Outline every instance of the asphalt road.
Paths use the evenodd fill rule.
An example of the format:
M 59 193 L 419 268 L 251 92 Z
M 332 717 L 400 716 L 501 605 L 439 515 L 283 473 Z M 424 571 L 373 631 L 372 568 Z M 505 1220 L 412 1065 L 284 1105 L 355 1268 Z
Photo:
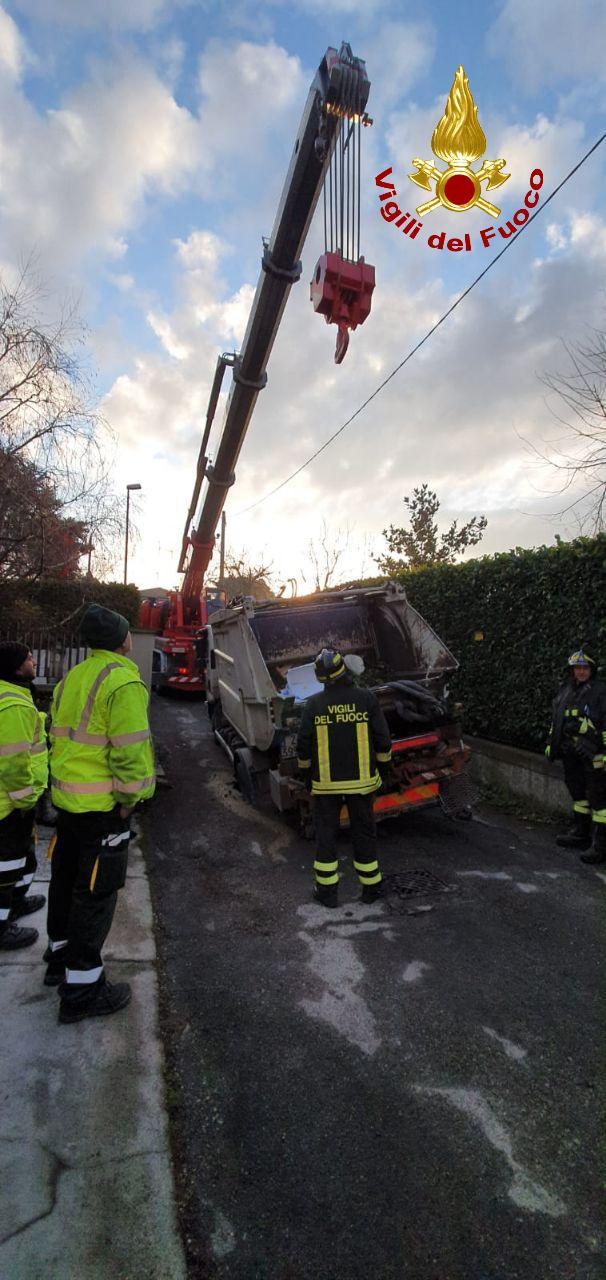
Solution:
M 553 833 L 494 813 L 472 823 L 451 823 L 435 808 L 382 824 L 380 844 L 384 872 L 425 867 L 454 889 L 422 901 L 434 909 L 414 916 L 360 903 L 344 836 L 343 905 L 331 913 L 310 901 L 312 850 L 276 813 L 251 810 L 234 788 L 228 761 L 213 742 L 203 705 L 154 699 L 156 741 L 173 787 L 160 793 L 147 818 L 146 848 L 162 969 L 162 1011 L 180 1203 L 191 1276 L 270 1280 L 603 1280 L 606 1273 L 598 1155 L 603 937 L 601 930 L 605 875 L 581 865 L 575 855 L 553 846 Z

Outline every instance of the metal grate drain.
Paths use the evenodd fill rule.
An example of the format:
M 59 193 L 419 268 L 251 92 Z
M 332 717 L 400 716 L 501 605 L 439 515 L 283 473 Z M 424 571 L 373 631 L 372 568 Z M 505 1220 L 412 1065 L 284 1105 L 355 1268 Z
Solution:
M 473 809 L 477 803 L 479 791 L 477 787 L 471 779 L 467 770 L 463 770 L 460 774 L 446 780 L 441 784 L 439 794 L 440 805 L 448 817 L 455 818 L 471 818 Z
M 400 914 L 420 914 L 434 909 L 434 905 L 413 905 L 409 900 L 440 894 L 457 893 L 459 885 L 450 885 L 430 871 L 418 868 L 401 872 L 389 873 L 383 876 L 383 896 L 389 911 Z

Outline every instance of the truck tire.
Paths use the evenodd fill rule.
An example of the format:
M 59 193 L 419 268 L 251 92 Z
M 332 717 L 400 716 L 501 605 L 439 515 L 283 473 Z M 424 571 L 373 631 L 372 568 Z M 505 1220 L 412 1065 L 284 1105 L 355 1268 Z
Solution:
M 236 780 L 240 793 L 245 800 L 254 807 L 258 809 L 259 803 L 259 793 L 255 775 L 251 770 L 246 760 L 239 751 L 235 754 L 234 767 Z

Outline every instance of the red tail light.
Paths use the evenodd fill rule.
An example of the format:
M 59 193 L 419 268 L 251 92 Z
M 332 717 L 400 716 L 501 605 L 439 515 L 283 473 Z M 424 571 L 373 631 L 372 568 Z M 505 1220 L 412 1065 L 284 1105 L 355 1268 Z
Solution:
M 178 667 L 177 670 L 177 674 L 181 676 L 185 676 L 188 675 L 188 671 L 187 667 Z

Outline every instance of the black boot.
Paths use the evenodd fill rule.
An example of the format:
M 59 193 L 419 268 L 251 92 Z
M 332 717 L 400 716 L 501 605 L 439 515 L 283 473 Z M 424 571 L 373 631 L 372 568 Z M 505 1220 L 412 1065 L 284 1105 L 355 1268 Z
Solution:
M 378 884 L 367 886 L 363 886 L 361 895 L 359 901 L 365 904 L 371 904 L 382 898 L 384 893 L 384 888 L 383 881 L 376 883 Z
M 587 864 L 594 865 L 606 862 L 606 826 L 601 823 L 594 823 L 594 830 L 593 849 L 589 852 L 582 854 L 580 860 Z
M 570 848 L 589 849 L 591 845 L 591 837 L 592 821 L 590 813 L 582 813 L 574 812 L 572 820 L 572 824 L 570 828 L 556 837 L 556 844 L 561 847 Z
M 23 928 L 9 922 L 0 932 L 0 950 L 15 950 L 29 946 L 36 942 L 39 935 L 38 930 L 33 928 Z
M 11 910 L 9 920 L 15 920 L 27 915 L 34 913 L 42 909 L 46 903 L 46 897 L 41 894 L 27 894 L 15 902 Z
M 338 886 L 322 888 L 316 884 L 313 891 L 313 900 L 323 906 L 329 908 L 338 908 Z
M 88 1017 L 105 1016 L 117 1012 L 126 1006 L 131 1001 L 132 989 L 128 983 L 119 983 L 113 984 L 106 980 L 94 984 L 93 994 L 89 997 L 88 993 L 75 999 L 65 999 L 66 983 L 62 988 L 58 1019 L 59 1023 L 73 1023 Z

